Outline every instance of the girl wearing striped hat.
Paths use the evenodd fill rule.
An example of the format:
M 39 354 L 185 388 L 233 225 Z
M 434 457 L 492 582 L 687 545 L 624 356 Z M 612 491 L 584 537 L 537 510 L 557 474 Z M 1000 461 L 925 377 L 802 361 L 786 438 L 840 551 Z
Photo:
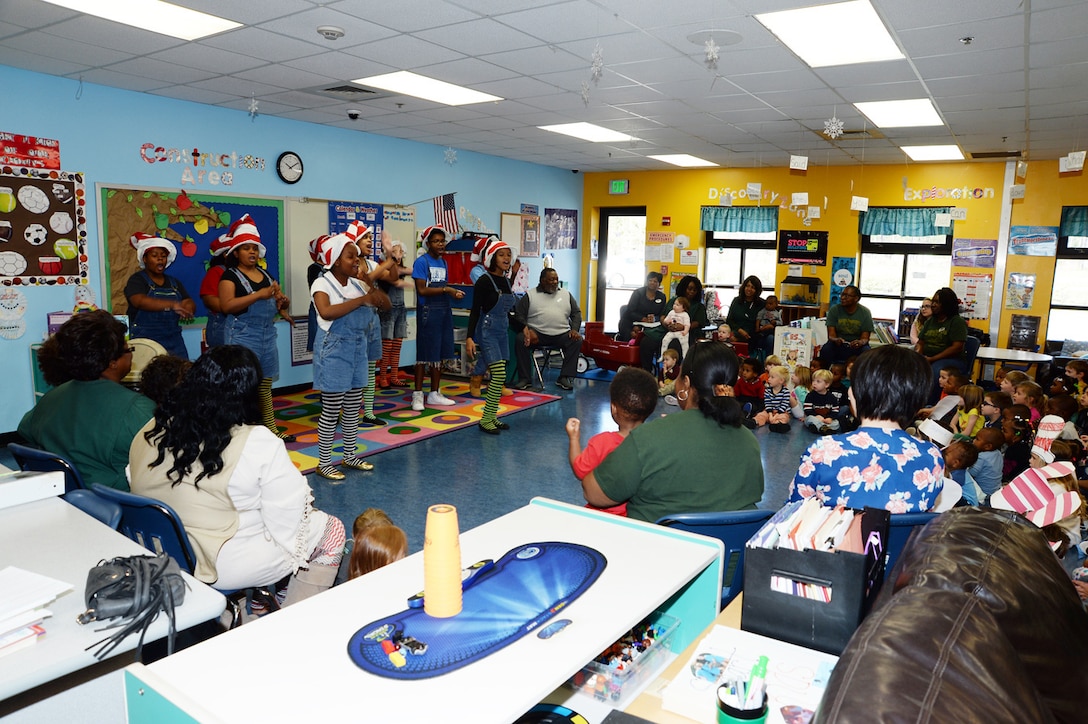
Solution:
M 345 480 L 345 474 L 332 465 L 332 450 L 337 420 L 341 422 L 343 436 L 342 467 L 360 470 L 373 470 L 372 464 L 355 456 L 359 421 L 359 410 L 364 388 L 368 383 L 368 370 L 374 363 L 368 360 L 371 346 L 369 328 L 376 327 L 376 317 L 372 309 L 373 295 L 358 278 L 361 267 L 358 246 L 346 233 L 321 238 L 316 254 L 325 271 L 311 286 L 311 295 L 317 314 L 317 331 L 314 343 L 313 367 L 315 388 L 321 392 L 321 413 L 318 426 L 319 460 L 316 472 L 324 478 L 335 481 Z
M 326 234 L 313 239 L 308 242 L 308 252 L 313 262 L 307 269 L 307 289 L 311 288 L 313 284 L 325 271 L 320 259 L 319 249 L 321 244 L 331 236 Z M 308 313 L 307 340 L 306 351 L 313 352 L 314 344 L 318 324 L 316 308 L 311 298 Z
M 515 300 L 506 274 L 512 265 L 512 249 L 499 239 L 495 238 L 488 241 L 482 256 L 484 266 L 487 272 L 476 281 L 468 325 L 469 334 L 465 343 L 468 356 L 475 357 L 478 349 L 482 360 L 487 367 L 490 377 L 485 395 L 485 403 L 479 429 L 487 434 L 498 435 L 501 430 L 510 429 L 507 424 L 498 420 L 497 412 L 506 376 L 506 361 L 509 356 L 509 342 L 507 337 L 509 314 L 514 309 Z
M 274 417 L 271 392 L 273 379 L 278 377 L 279 362 L 276 338 L 275 317 L 289 307 L 289 298 L 281 292 L 279 284 L 257 263 L 265 256 L 266 251 L 252 217 L 246 213 L 231 226 L 225 252 L 227 269 L 219 282 L 219 298 L 221 311 L 226 317 L 224 340 L 226 344 L 245 346 L 255 353 L 261 365 L 262 377 L 258 390 L 262 423 L 285 442 L 294 442 L 294 435 L 280 433 Z
M 182 335 L 179 320 L 191 321 L 195 312 L 195 303 L 179 280 L 165 273 L 166 268 L 176 259 L 177 251 L 173 243 L 163 238 L 138 232 L 130 238 L 130 242 L 136 250 L 140 269 L 128 279 L 124 292 L 129 304 L 130 337 L 151 339 L 162 345 L 169 354 L 185 359 L 189 358 Z
M 367 316 L 365 327 L 367 346 L 366 352 L 367 381 L 363 393 L 363 423 L 368 426 L 385 426 L 385 421 L 375 415 L 374 410 L 377 376 L 377 364 L 382 361 L 383 348 L 380 322 L 378 316 L 378 312 L 388 311 L 391 305 L 387 294 L 376 286 L 378 281 L 385 280 L 394 264 L 393 259 L 387 258 L 379 264 L 373 260 L 373 233 L 370 227 L 360 221 L 352 221 L 344 234 L 358 245 L 360 260 L 357 277 L 367 295 L 367 300 L 364 312 Z M 388 234 L 383 231 L 383 243 L 388 243 Z
M 206 325 L 204 333 L 204 342 L 208 348 L 225 344 L 224 336 L 225 332 L 225 317 L 222 313 L 219 300 L 218 286 L 226 269 L 225 253 L 229 246 L 229 231 L 212 242 L 209 249 L 211 256 L 206 272 L 202 280 L 199 291 L 200 297 L 208 312 Z

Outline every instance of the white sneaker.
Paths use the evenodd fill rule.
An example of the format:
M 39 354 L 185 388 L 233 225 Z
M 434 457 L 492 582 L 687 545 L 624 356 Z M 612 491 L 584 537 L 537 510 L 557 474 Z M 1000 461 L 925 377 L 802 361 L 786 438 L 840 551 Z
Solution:
M 414 411 L 425 411 L 424 398 L 424 393 L 421 391 L 416 391 L 412 393 L 412 400 L 411 409 Z
M 677 398 L 673 395 L 669 394 L 664 396 L 664 400 L 667 405 L 678 406 L 678 402 Z
M 448 398 L 436 391 L 431 391 L 427 396 L 426 401 L 428 405 L 451 406 L 457 404 L 455 401 Z

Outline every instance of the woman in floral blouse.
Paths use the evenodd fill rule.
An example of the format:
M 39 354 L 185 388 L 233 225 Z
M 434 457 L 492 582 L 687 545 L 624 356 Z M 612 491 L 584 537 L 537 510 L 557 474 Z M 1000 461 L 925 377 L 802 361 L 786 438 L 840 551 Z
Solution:
M 851 432 L 818 438 L 801 458 L 799 468 L 790 486 L 790 501 L 815 495 L 828 505 L 842 504 L 857 509 L 867 506 L 886 509 L 893 513 L 922 512 L 932 508 L 943 486 L 944 466 L 941 452 L 934 444 L 913 438 L 903 430 L 926 399 L 931 383 L 932 372 L 925 358 L 911 350 L 892 345 L 885 345 L 860 355 L 854 367 L 849 395 L 861 423 L 859 428 Z

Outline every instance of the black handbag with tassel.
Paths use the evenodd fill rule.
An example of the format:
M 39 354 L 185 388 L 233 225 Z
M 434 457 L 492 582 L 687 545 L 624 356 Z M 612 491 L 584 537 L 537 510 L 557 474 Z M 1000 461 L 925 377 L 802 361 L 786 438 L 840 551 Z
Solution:
M 181 576 L 178 564 L 166 553 L 155 556 L 134 556 L 102 561 L 89 571 L 85 591 L 86 611 L 77 617 L 80 624 L 106 620 L 109 624 L 98 630 L 119 629 L 87 649 L 98 647 L 94 654 L 101 661 L 129 635 L 139 630 L 140 637 L 137 647 L 137 658 L 142 654 L 142 647 L 147 628 L 164 612 L 169 620 L 168 653 L 173 653 L 176 630 L 175 619 L 175 608 L 183 603 L 187 585 Z

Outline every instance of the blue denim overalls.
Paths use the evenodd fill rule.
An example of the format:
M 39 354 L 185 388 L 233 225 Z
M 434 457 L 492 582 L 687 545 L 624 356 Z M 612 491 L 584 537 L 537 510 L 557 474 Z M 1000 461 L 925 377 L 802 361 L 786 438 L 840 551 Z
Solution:
M 478 321 L 473 338 L 477 345 L 481 359 L 485 365 L 507 360 L 509 356 L 509 342 L 508 338 L 509 314 L 514 308 L 516 299 L 512 293 L 505 293 L 500 291 L 492 274 L 488 273 L 487 276 L 500 298 L 491 309 L 483 314 Z
M 274 321 L 278 312 L 275 297 L 256 301 L 249 306 L 247 312 L 241 315 L 227 314 L 224 336 L 225 344 L 234 344 L 247 347 L 257 356 L 261 365 L 263 378 L 278 378 L 278 356 Z M 248 294 L 252 294 L 254 290 L 251 282 L 244 273 L 235 268 L 227 272 L 234 274 Z M 271 279 L 266 272 L 258 268 L 271 284 Z
M 336 393 L 366 387 L 368 383 L 368 328 L 377 324 L 373 308 L 362 306 L 332 321 L 329 331 L 317 327 L 314 343 L 313 367 L 315 388 L 321 392 Z M 340 290 L 340 286 L 331 273 L 325 275 L 338 299 L 329 298 L 331 304 L 338 304 L 348 300 Z M 363 294 L 362 286 L 358 280 L 349 277 L 348 281 Z
M 207 319 L 204 336 L 208 348 L 225 344 L 225 333 L 226 315 L 225 315 L 208 310 Z
M 130 337 L 151 339 L 161 344 L 169 354 L 189 360 L 189 355 L 184 343 L 177 313 L 171 310 L 161 311 L 151 311 L 141 310 L 130 307 Z M 169 275 L 165 275 L 166 286 L 156 285 L 145 271 L 139 272 L 148 284 L 147 296 L 152 299 L 169 301 L 173 303 L 181 302 L 183 298 L 177 286 L 178 282 Z

